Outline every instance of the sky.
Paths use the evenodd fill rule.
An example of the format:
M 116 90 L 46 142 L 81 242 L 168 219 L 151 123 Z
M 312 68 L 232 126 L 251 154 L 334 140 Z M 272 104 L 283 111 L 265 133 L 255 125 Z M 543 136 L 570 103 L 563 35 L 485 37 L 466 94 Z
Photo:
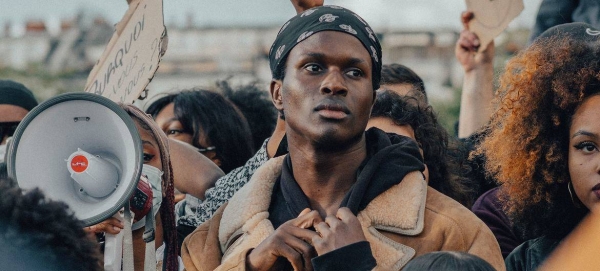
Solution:
M 184 25 L 187 17 L 192 17 L 194 25 L 203 26 L 233 26 L 237 25 L 250 26 L 278 26 L 294 15 L 295 11 L 288 0 L 163 0 L 164 17 L 166 25 Z M 325 4 L 335 4 L 351 9 L 367 20 L 375 30 L 396 29 L 450 29 L 461 30 L 460 20 L 460 12 L 466 9 L 465 0 L 325 0 Z M 50 29 L 58 29 L 60 20 L 71 18 L 81 10 L 90 15 L 98 14 L 103 16 L 112 24 L 118 22 L 125 12 L 127 8 L 126 0 L 0 0 L 0 32 L 4 31 L 4 26 L 7 21 L 12 23 L 17 34 L 26 20 L 44 20 Z M 541 0 L 524 0 L 525 10 L 513 21 L 509 27 L 531 27 Z

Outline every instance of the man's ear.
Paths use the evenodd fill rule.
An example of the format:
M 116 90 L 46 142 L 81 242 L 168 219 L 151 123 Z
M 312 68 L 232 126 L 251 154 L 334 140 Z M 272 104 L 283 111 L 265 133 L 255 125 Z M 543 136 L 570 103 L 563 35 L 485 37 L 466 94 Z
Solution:
M 377 90 L 373 91 L 373 97 L 371 106 L 370 107 L 372 112 L 372 108 L 373 108 L 376 101 L 377 95 L 377 91 L 375 91 Z
M 281 93 L 282 89 L 282 81 L 280 80 L 272 80 L 270 84 L 270 92 L 273 104 L 279 111 L 283 110 L 283 105 Z
M 373 106 L 375 102 L 377 97 L 377 90 L 374 90 L 373 93 L 373 97 L 372 104 Z

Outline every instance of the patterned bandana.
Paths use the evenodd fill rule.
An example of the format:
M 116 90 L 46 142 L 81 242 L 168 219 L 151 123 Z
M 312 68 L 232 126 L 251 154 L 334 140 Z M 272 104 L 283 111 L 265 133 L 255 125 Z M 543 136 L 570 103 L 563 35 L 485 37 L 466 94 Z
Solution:
M 299 43 L 315 33 L 322 31 L 339 31 L 356 37 L 370 54 L 372 59 L 372 79 L 374 90 L 379 89 L 382 65 L 381 61 L 382 51 L 378 38 L 370 27 L 360 16 L 349 10 L 338 6 L 322 6 L 310 9 L 288 20 L 281 28 L 269 52 L 270 66 L 273 77 L 278 69 L 285 65 L 288 53 Z

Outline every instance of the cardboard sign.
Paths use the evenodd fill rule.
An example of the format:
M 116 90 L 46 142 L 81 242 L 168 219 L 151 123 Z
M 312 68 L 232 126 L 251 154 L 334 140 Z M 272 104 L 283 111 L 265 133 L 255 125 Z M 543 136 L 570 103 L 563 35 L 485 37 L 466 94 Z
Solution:
M 122 20 L 116 25 L 116 29 L 103 54 L 92 70 L 86 83 L 85 92 L 97 94 L 108 98 L 115 102 L 131 103 L 139 97 L 154 76 L 161 58 L 166 50 L 167 40 L 163 16 L 163 5 L 162 0 L 133 0 Z
M 477 35 L 480 41 L 479 51 L 484 50 L 491 41 L 506 29 L 506 28 L 511 21 L 519 15 L 524 8 L 523 0 L 466 0 L 467 10 L 474 12 L 474 18 L 469 23 L 469 29 Z

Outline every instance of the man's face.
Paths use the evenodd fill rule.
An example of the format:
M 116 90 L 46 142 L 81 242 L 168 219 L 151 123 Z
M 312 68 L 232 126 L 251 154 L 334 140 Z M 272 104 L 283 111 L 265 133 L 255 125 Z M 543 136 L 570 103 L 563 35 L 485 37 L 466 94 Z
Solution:
M 285 77 L 282 82 L 277 80 L 271 84 L 271 91 L 275 105 L 279 110 L 283 109 L 287 125 L 286 132 L 289 138 L 300 137 L 312 143 L 325 147 L 344 146 L 360 140 L 364 132 L 374 100 L 374 93 L 372 83 L 372 64 L 370 55 L 358 39 L 348 34 L 332 31 L 323 31 L 314 34 L 293 48 L 289 53 L 286 64 Z

